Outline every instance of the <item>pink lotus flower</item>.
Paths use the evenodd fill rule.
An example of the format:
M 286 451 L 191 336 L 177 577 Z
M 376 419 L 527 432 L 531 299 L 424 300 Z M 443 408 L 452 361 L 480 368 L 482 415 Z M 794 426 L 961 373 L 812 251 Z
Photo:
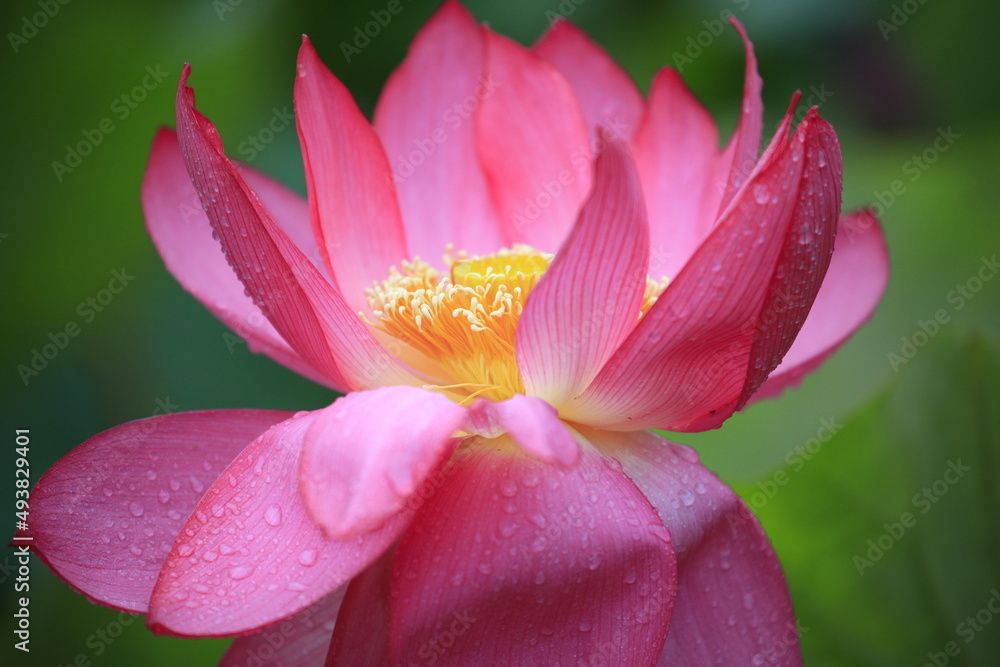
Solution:
M 460 4 L 448 0 L 426 26 L 385 88 L 371 125 L 304 39 L 294 94 L 308 186 L 308 204 L 272 180 L 225 157 L 216 129 L 195 107 L 185 68 L 177 96 L 177 130 L 158 133 L 142 189 L 149 233 L 178 281 L 259 352 L 346 395 L 311 413 L 229 410 L 171 414 L 119 426 L 88 440 L 49 470 L 32 493 L 35 551 L 69 584 L 98 603 L 147 616 L 153 630 L 183 636 L 238 636 L 223 664 L 631 664 L 799 664 L 800 658 L 791 602 L 780 566 L 759 524 L 739 498 L 699 463 L 695 453 L 647 431 L 713 429 L 755 397 L 774 396 L 817 366 L 870 315 L 886 283 L 887 261 L 879 224 L 867 210 L 840 218 L 842 166 L 836 135 L 813 108 L 792 131 L 793 104 L 759 160 L 762 107 L 754 53 L 744 34 L 748 62 L 741 118 L 730 143 L 719 151 L 716 127 L 671 68 L 657 74 L 647 100 L 608 56 L 568 22 L 558 23 L 530 50 L 479 26 Z M 833 247 L 838 226 L 853 233 Z

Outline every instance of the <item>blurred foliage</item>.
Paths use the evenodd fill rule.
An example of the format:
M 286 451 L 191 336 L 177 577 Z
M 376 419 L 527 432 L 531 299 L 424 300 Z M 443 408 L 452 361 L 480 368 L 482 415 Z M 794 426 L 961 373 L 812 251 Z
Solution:
M 972 335 L 962 338 L 945 334 L 927 347 L 887 390 L 844 424 L 836 424 L 834 437 L 810 443 L 793 459 L 790 466 L 741 489 L 761 519 L 781 557 L 795 600 L 807 664 L 873 666 L 890 664 L 995 665 L 1000 652 L 1000 420 L 1000 391 L 995 380 L 1000 370 L 1000 341 Z
M 301 33 L 308 33 L 322 56 L 369 114 L 384 81 L 437 3 L 404 0 L 402 11 L 349 63 L 339 46 L 386 3 L 226 0 L 167 2 L 16 0 L 0 8 L 6 156 L 1 165 L 7 213 L 0 225 L 0 278 L 6 283 L 2 395 L 5 430 L 31 428 L 33 478 L 85 438 L 121 422 L 165 411 L 226 407 L 317 408 L 330 402 L 330 394 L 241 346 L 226 346 L 225 329 L 169 277 L 143 229 L 138 187 L 156 126 L 173 124 L 173 97 L 182 62 L 191 62 L 200 108 L 217 124 L 231 152 L 291 104 L 295 56 Z M 726 481 L 753 484 L 788 466 L 785 458 L 817 434 L 824 419 L 844 421 L 889 380 L 909 387 L 910 369 L 896 377 L 888 360 L 941 308 L 949 317 L 942 330 L 1000 329 L 996 280 L 958 308 L 947 297 L 997 251 L 1000 192 L 994 184 L 1000 135 L 996 111 L 999 94 L 986 69 L 994 61 L 998 5 L 981 1 L 739 1 L 478 0 L 467 3 L 479 19 L 527 44 L 540 36 L 553 14 L 567 14 L 613 54 L 644 88 L 661 64 L 682 64 L 685 77 L 728 134 L 738 111 L 743 68 L 742 48 L 732 29 L 715 36 L 715 23 L 731 13 L 743 21 L 754 41 L 765 83 L 766 128 L 773 129 L 795 88 L 815 97 L 840 134 L 845 164 L 845 208 L 883 199 L 896 180 L 906 189 L 885 207 L 884 220 L 893 261 L 893 276 L 885 300 L 872 321 L 823 368 L 781 399 L 754 405 L 716 432 L 683 436 Z M 874 480 L 875 490 L 839 507 L 839 526 L 826 533 L 825 522 L 804 526 L 793 512 L 791 487 L 763 508 L 768 529 L 789 566 L 796 600 L 820 641 L 805 637 L 815 663 L 863 664 L 921 655 L 918 648 L 900 646 L 887 618 L 862 632 L 839 617 L 859 613 L 859 604 L 890 588 L 905 596 L 914 574 L 902 551 L 887 556 L 869 578 L 847 569 L 801 570 L 800 557 L 823 543 L 878 528 L 878 520 L 917 481 L 929 446 L 958 446 L 970 435 L 962 428 L 930 440 L 901 435 L 900 424 L 919 431 L 926 406 L 951 398 L 931 382 L 914 382 L 909 410 L 893 416 L 896 430 L 886 430 L 878 407 L 869 407 L 828 445 L 808 474 Z M 110 644 L 91 637 L 118 620 L 118 613 L 91 606 L 36 563 L 32 577 L 33 664 L 68 664 L 81 654 L 94 665 L 207 664 L 224 649 L 225 641 L 186 642 L 152 637 L 137 620 Z M 289 126 L 254 157 L 253 165 L 304 191 L 296 132 Z M 80 332 L 26 385 L 16 369 L 73 322 Z M 98 129 L 106 118 L 113 126 L 71 172 L 57 176 L 51 163 L 67 161 L 67 151 Z M 885 447 L 853 461 L 835 461 L 833 452 L 853 432 L 860 442 L 879 437 Z M 920 622 L 943 641 L 954 613 L 973 613 L 981 603 L 961 593 L 941 619 Z M 912 162 L 948 127 L 960 137 L 926 169 L 913 171 Z M 136 277 L 99 312 L 87 305 L 122 270 Z M 959 565 L 935 557 L 924 564 L 936 587 Z M 969 363 L 952 352 L 933 356 L 945 377 L 952 363 L 967 371 Z M 9 575 L 0 575 L 3 615 L 11 608 Z M 689 62 L 678 60 L 700 38 L 707 43 Z M 972 502 L 961 507 L 978 522 L 984 508 Z M 968 396 L 959 374 L 947 386 Z M 11 454 L 3 459 L 4 479 L 10 479 Z M 916 602 L 903 619 L 914 619 L 921 607 Z

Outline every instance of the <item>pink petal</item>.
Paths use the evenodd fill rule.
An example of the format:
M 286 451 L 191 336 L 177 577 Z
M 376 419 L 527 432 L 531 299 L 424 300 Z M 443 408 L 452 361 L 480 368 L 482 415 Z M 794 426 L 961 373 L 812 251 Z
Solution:
M 172 130 L 161 129 L 155 138 L 142 187 L 142 202 L 148 231 L 167 267 L 183 286 L 204 304 L 214 315 L 247 341 L 253 351 L 262 353 L 312 380 L 339 390 L 343 390 L 313 368 L 291 349 L 244 291 L 244 287 L 226 260 L 219 244 L 212 236 L 212 228 L 185 167 L 176 135 Z M 263 205 L 276 212 L 275 219 L 298 244 L 312 238 L 308 223 L 308 210 L 304 201 L 275 182 L 247 167 L 242 167 L 241 172 L 261 198 Z M 299 245 L 305 250 L 310 245 Z M 315 251 L 315 241 L 310 244 Z
M 208 486 L 237 455 L 263 431 L 290 414 L 276 411 L 250 410 L 223 410 L 168 414 L 120 425 L 93 437 L 62 458 L 40 478 L 31 495 L 30 531 L 35 551 L 66 583 L 92 600 L 129 612 L 146 613 L 156 578 L 176 536 Z
M 479 155 L 508 241 L 525 243 L 537 249 L 550 252 L 557 248 L 574 221 L 591 184 L 591 159 L 593 154 L 586 125 L 576 96 L 566 79 L 542 58 L 521 46 L 484 28 L 487 57 L 487 84 L 494 91 L 485 95 L 475 120 Z
M 677 555 L 679 581 L 675 611 L 660 665 L 755 665 L 760 664 L 797 665 L 801 663 L 794 613 L 781 566 L 760 524 L 742 500 L 699 462 L 694 450 L 667 442 L 649 432 L 612 433 L 583 429 L 583 434 L 599 449 L 620 459 L 625 471 L 654 506 L 669 529 Z
M 389 665 L 388 616 L 390 582 L 395 550 L 390 550 L 363 572 L 354 578 L 348 588 L 325 662 L 328 667 L 336 667 L 342 665 Z
M 789 387 L 799 384 L 804 376 L 815 369 L 850 337 L 871 316 L 883 293 L 889 279 L 889 260 L 883 232 L 874 213 L 866 208 L 840 217 L 834 251 L 826 276 L 799 334 L 779 365 L 757 391 L 750 400 L 757 400 L 776 396 Z
M 652 664 L 662 649 L 673 606 L 675 565 L 669 537 L 651 506 L 614 461 L 587 450 L 578 466 L 566 471 L 508 451 L 512 442 L 476 440 L 452 462 L 447 483 L 430 498 L 399 546 L 393 572 L 389 614 L 390 653 L 395 664 L 433 660 L 440 665 L 586 664 L 601 657 L 617 664 Z
M 326 538 L 310 517 L 298 492 L 299 455 L 305 438 L 318 413 L 302 413 L 270 429 L 246 448 L 205 493 L 168 555 L 153 592 L 147 622 L 154 631 L 184 636 L 222 636 L 249 632 L 299 612 L 338 589 L 377 558 L 397 539 L 408 523 L 413 512 L 403 512 L 376 531 L 355 539 L 340 542 Z
M 429 473 L 438 468 L 454 449 L 456 442 L 451 437 L 464 421 L 467 410 L 439 394 L 412 387 L 399 386 L 353 393 L 338 399 L 329 407 L 319 411 L 306 437 L 300 464 L 300 492 L 313 519 L 332 539 L 345 539 L 369 532 L 403 509 Z
M 447 0 L 412 41 L 407 58 L 388 80 L 375 111 L 374 125 L 388 156 L 407 234 L 410 253 L 438 265 L 448 244 L 474 255 L 489 255 L 506 244 L 476 152 L 473 114 L 491 88 L 483 72 L 485 57 L 482 34 L 474 19 L 459 2 Z
M 712 179 L 713 169 L 718 159 L 718 135 L 715 123 L 689 90 L 675 70 L 665 67 L 654 78 L 646 111 L 632 142 L 636 163 L 648 207 L 651 253 L 649 274 L 658 280 L 661 276 L 675 277 L 683 266 L 712 229 L 718 210 L 717 196 L 706 209 L 706 202 L 716 184 Z
M 291 617 L 268 626 L 250 634 L 240 636 L 231 644 L 219 663 L 219 667 L 320 667 L 324 665 L 333 630 L 347 587 L 344 586 Z
M 194 106 L 194 91 L 185 84 L 191 69 L 186 66 L 178 89 L 177 110 L 180 145 L 190 174 L 228 259 L 249 293 L 281 335 L 301 357 L 340 387 L 358 388 L 415 382 L 378 343 L 356 313 L 349 310 L 343 299 L 277 225 L 225 155 L 217 130 Z
M 568 20 L 557 20 L 533 47 L 534 52 L 559 69 L 573 88 L 581 106 L 588 128 L 593 132 L 599 126 L 603 126 L 627 141 L 630 139 L 643 113 L 644 103 L 642 96 L 632 79 L 608 54 L 605 50 L 596 44 L 581 30 Z
M 525 451 L 541 461 L 568 466 L 574 465 L 579 458 L 580 447 L 572 433 L 560 419 L 555 408 L 540 398 L 518 394 L 507 400 L 497 403 L 481 399 L 470 408 L 464 430 L 490 439 L 506 433 Z
M 708 195 L 705 209 L 710 215 L 715 211 L 716 218 L 724 211 L 753 171 L 757 163 L 758 152 L 760 148 L 763 124 L 763 104 L 761 96 L 762 82 L 757 70 L 757 62 L 752 45 L 741 23 L 733 17 L 730 21 L 744 42 L 746 54 L 745 82 L 739 123 L 725 150 L 717 162 L 715 173 L 717 178 L 716 185 Z
M 296 116 L 304 160 L 314 231 L 346 300 L 354 312 L 369 312 L 364 290 L 374 281 L 386 279 L 390 267 L 409 257 L 405 233 L 386 155 L 374 130 L 358 108 L 348 90 L 323 64 L 307 38 L 303 37 L 294 92 Z
M 812 109 L 789 142 L 786 138 L 789 113 L 759 168 L 741 190 L 723 219 L 578 401 L 562 410 L 563 418 L 620 430 L 658 427 L 681 431 L 713 429 L 739 408 L 781 360 L 795 336 L 819 288 L 829 262 L 840 205 L 841 166 L 839 148 L 833 129 Z
M 594 187 L 573 229 L 542 278 L 530 295 L 518 325 L 516 347 L 518 367 L 527 393 L 541 398 L 557 407 L 576 396 L 588 385 L 636 324 L 645 292 L 649 253 L 649 234 L 641 186 L 624 141 L 602 130 L 599 135 L 605 147 L 595 162 Z

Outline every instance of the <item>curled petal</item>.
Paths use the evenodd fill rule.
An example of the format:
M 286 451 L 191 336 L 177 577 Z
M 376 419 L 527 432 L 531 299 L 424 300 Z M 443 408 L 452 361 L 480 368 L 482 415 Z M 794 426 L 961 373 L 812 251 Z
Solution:
M 201 497 L 226 466 L 262 432 L 291 415 L 287 412 L 250 410 L 223 410 L 169 414 L 123 424 L 93 437 L 66 455 L 44 474 L 32 491 L 30 533 L 34 550 L 62 579 L 94 601 L 130 612 L 146 613 L 156 579 L 172 544 Z
M 747 400 L 779 362 L 791 344 L 813 302 L 829 263 L 840 206 L 841 168 L 839 148 L 833 129 L 812 109 L 789 141 L 790 110 L 760 165 L 741 190 L 718 225 L 579 399 L 562 410 L 564 418 L 622 431 L 654 427 L 682 431 L 702 430 L 717 427 Z
M 441 395 L 412 387 L 398 386 L 353 393 L 338 399 L 329 407 L 317 412 L 306 437 L 300 464 L 300 491 L 312 517 L 330 537 L 344 539 L 369 532 L 400 511 L 429 474 L 446 460 L 457 444 L 451 437 L 465 419 L 466 410 Z
M 763 103 L 761 95 L 762 81 L 757 69 L 757 63 L 753 47 L 741 23 L 732 17 L 730 21 L 743 40 L 746 56 L 745 81 L 739 123 L 725 150 L 717 161 L 715 171 L 717 182 L 713 195 L 709 195 L 708 212 L 717 218 L 726 209 L 742 186 L 753 172 L 758 162 L 758 152 L 760 148 L 763 124 Z M 713 206 L 713 202 L 718 202 L 718 207 Z
M 538 397 L 518 394 L 507 400 L 497 403 L 485 400 L 479 401 L 470 408 L 464 431 L 491 439 L 506 433 L 525 451 L 541 461 L 568 466 L 574 465 L 579 457 L 580 449 L 575 437 L 560 419 L 554 407 Z
M 242 452 L 205 493 L 171 549 L 154 588 L 147 621 L 153 630 L 183 636 L 223 636 L 253 631 L 299 612 L 335 591 L 378 558 L 395 541 L 406 527 L 413 512 L 403 511 L 377 530 L 350 540 L 329 540 L 311 519 L 298 492 L 299 458 L 305 436 L 315 419 L 315 413 L 302 413 L 266 431 Z
M 338 386 L 356 389 L 391 384 L 407 384 L 416 382 L 378 343 L 356 313 L 350 310 L 342 297 L 278 226 L 225 154 L 217 130 L 194 106 L 194 91 L 186 85 L 191 67 L 186 66 L 179 85 L 177 100 L 178 134 L 182 153 L 190 175 L 230 263 L 251 296 L 281 335 L 299 355 Z
M 183 160 L 176 134 L 169 129 L 161 129 L 156 135 L 142 185 L 142 203 L 147 229 L 167 267 L 177 280 L 217 317 L 245 340 L 253 351 L 262 353 L 312 380 L 339 390 L 343 390 L 301 358 L 278 333 L 246 293 L 243 285 L 226 260 L 219 244 L 212 236 L 211 223 L 202 207 Z M 273 211 L 277 222 L 310 255 L 309 249 L 316 250 L 308 224 L 308 210 L 303 199 L 245 165 L 240 171 L 259 195 L 264 206 Z
M 867 208 L 840 217 L 836 242 L 828 271 L 811 309 L 797 337 L 780 364 L 752 397 L 753 401 L 772 397 L 781 393 L 784 389 L 798 384 L 806 374 L 814 370 L 835 351 L 866 321 L 870 318 L 884 291 L 889 277 L 889 258 L 883 233 L 875 214 Z

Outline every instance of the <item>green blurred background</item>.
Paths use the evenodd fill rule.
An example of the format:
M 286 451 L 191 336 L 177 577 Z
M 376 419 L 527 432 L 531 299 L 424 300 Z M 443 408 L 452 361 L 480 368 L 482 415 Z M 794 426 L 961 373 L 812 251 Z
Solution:
M 567 15 L 610 51 L 644 89 L 662 64 L 680 64 L 687 81 L 717 119 L 726 137 L 735 123 L 743 77 L 743 54 L 734 30 L 716 28 L 730 13 L 744 22 L 755 45 L 765 86 L 766 132 L 771 133 L 795 88 L 837 127 L 845 157 L 845 209 L 880 200 L 894 269 L 888 291 L 873 321 L 801 388 L 735 416 L 718 432 L 679 436 L 758 510 L 786 565 L 809 664 L 997 664 L 1000 622 L 987 605 L 1000 583 L 997 392 L 1000 281 L 983 266 L 998 249 L 999 94 L 995 73 L 998 5 L 982 1 L 730 1 L 476 0 L 467 3 L 477 18 L 526 44 L 538 38 L 555 14 Z M 314 409 L 329 404 L 332 395 L 226 338 L 226 330 L 168 275 L 144 230 L 138 193 L 150 143 L 158 125 L 172 125 L 174 92 L 183 62 L 191 62 L 200 109 L 216 123 L 231 152 L 291 107 L 294 64 L 301 33 L 308 33 L 323 58 L 370 114 L 383 82 L 438 3 L 402 0 L 403 10 L 348 63 L 341 49 L 386 1 L 322 3 L 233 0 L 166 2 L 15 0 L 0 12 L 6 158 L 1 164 L 6 214 L 0 224 L 0 273 L 4 288 L 3 421 L 11 451 L 14 429 L 31 429 L 33 480 L 70 448 L 117 423 L 170 411 L 231 407 Z M 227 643 L 153 637 L 137 619 L 110 643 L 92 638 L 118 615 L 76 596 L 35 560 L 31 578 L 32 652 L 17 664 L 63 665 L 82 655 L 93 665 L 211 664 Z M 290 124 L 253 156 L 253 165 L 304 192 L 297 136 Z M 937 481 L 957 457 L 973 471 L 937 498 L 925 518 L 911 496 Z M 71 322 L 80 330 L 37 376 L 23 378 L 17 369 Z M 919 520 L 867 569 L 854 560 L 861 555 L 908 509 Z M 68 173 L 52 167 L 106 118 L 100 143 Z M 10 648 L 13 559 L 8 551 L 1 565 L 4 653 Z M 948 294 L 983 269 L 988 277 L 960 309 Z M 135 277 L 106 305 L 87 305 L 107 288 L 115 270 Z M 904 339 L 917 344 L 916 354 L 894 372 L 888 354 L 903 354 Z M 942 308 L 948 320 L 928 337 L 916 333 Z M 12 479 L 13 452 L 3 456 L 4 489 Z M 940 132 L 956 137 L 943 151 L 932 148 Z M 963 620 L 982 611 L 970 640 Z M 13 513 L 13 492 L 0 505 Z

